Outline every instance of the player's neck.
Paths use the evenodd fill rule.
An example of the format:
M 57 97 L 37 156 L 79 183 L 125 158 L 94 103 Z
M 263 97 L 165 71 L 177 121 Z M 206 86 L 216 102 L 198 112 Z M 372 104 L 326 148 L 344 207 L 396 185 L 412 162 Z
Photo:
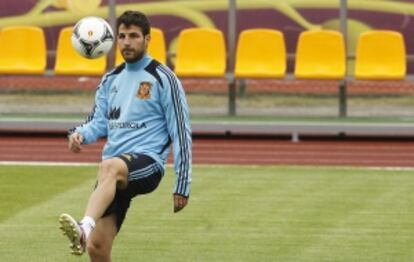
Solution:
M 148 64 L 151 59 L 147 54 L 144 54 L 141 59 L 139 59 L 133 62 L 126 62 L 126 69 L 129 71 L 134 71 L 139 70 L 148 65 Z

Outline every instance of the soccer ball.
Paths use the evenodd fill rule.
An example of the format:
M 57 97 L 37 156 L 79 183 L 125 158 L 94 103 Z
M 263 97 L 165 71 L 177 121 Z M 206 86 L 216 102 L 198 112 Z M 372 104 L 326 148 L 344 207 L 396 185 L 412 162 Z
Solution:
M 103 19 L 99 17 L 94 17 L 86 17 L 77 22 L 73 30 L 71 38 L 72 45 L 77 52 L 82 56 L 89 59 L 94 59 L 102 56 L 106 54 L 111 50 L 114 40 L 114 35 L 112 30 L 109 24 Z

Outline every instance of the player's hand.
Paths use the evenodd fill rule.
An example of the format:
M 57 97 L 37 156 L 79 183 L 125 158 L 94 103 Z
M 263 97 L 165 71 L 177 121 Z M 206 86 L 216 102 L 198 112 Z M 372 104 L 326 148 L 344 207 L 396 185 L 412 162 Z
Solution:
M 184 208 L 187 204 L 188 202 L 188 198 L 181 195 L 175 194 L 173 195 L 174 209 L 174 213 L 178 212 Z
M 83 136 L 79 133 L 77 132 L 75 132 L 69 136 L 68 146 L 69 150 L 73 152 L 74 153 L 78 153 L 80 152 L 82 148 L 81 145 L 84 139 Z

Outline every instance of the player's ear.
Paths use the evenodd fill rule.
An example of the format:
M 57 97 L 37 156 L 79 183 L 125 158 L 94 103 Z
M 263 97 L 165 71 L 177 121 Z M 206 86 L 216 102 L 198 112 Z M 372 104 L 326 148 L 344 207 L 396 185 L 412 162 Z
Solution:
M 145 48 L 148 49 L 149 41 L 150 43 L 151 38 L 150 34 L 148 34 L 144 36 L 144 38 Z
M 148 33 L 145 37 L 146 42 L 148 43 L 151 39 L 151 35 L 149 34 Z

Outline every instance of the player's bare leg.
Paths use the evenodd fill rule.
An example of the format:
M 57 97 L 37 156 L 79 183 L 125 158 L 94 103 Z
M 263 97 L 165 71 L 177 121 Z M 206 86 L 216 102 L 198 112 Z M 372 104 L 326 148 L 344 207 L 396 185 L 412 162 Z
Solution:
M 107 262 L 111 261 L 111 251 L 113 242 L 115 237 L 117 233 L 116 220 L 116 214 L 112 214 L 101 218 L 97 221 L 95 229 L 91 233 L 89 238 L 87 242 L 87 250 L 91 261 L 93 262 L 97 261 L 102 262 Z
M 88 216 L 92 218 L 96 221 L 102 216 L 107 208 L 114 198 L 116 190 L 116 188 L 122 189 L 126 188 L 127 184 L 128 170 L 127 166 L 124 161 L 118 158 L 111 158 L 113 159 L 104 160 L 101 164 L 99 168 L 97 179 L 97 186 L 90 196 L 85 212 L 85 216 Z
M 115 197 L 116 188 L 124 189 L 127 185 L 128 169 L 124 161 L 118 158 L 111 158 L 113 159 L 104 160 L 100 165 L 97 180 L 98 181 L 97 186 L 90 196 L 86 209 L 84 218 L 80 221 L 79 225 L 69 214 L 62 214 L 59 219 L 60 227 L 64 234 L 68 237 L 73 254 L 82 255 L 85 250 L 85 242 L 87 242 L 91 233 L 96 226 L 94 222 L 101 218 L 107 208 Z

